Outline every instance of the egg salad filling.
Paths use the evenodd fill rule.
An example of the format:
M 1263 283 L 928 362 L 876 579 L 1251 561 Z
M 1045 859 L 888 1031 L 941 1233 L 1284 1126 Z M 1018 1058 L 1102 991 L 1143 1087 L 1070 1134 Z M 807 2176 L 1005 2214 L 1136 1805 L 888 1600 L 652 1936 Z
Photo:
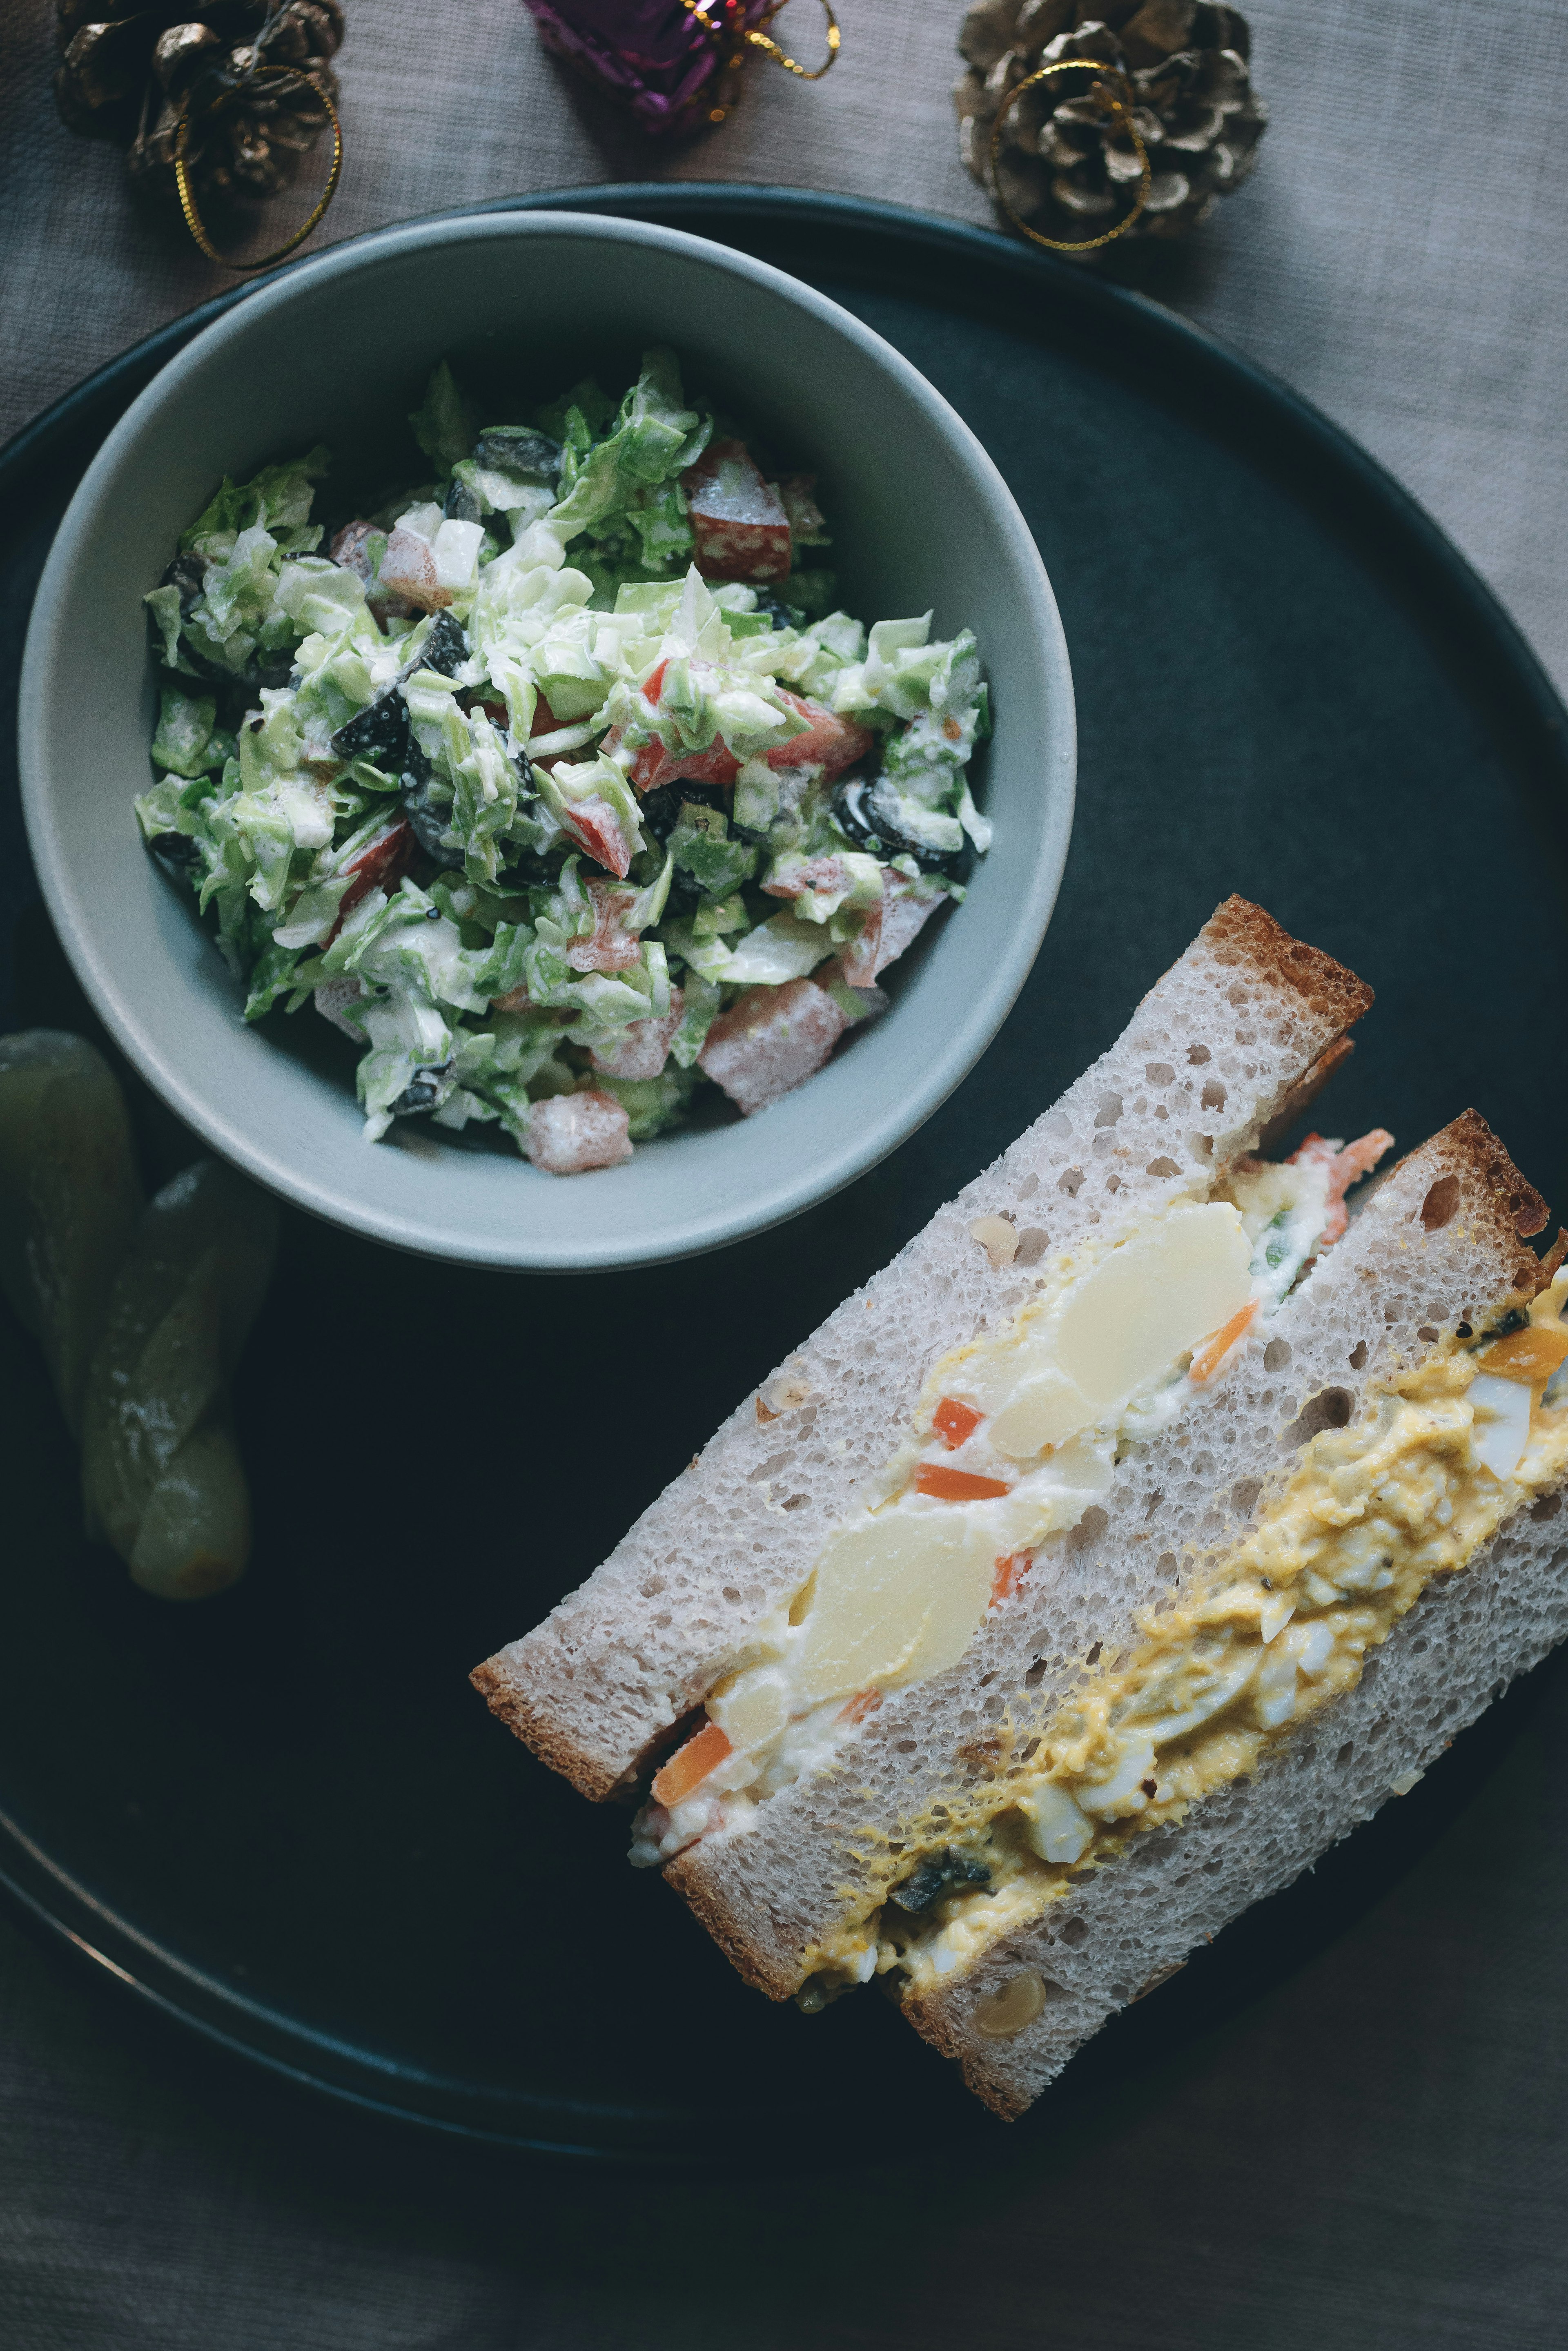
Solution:
M 1381 1131 L 1348 1147 L 1313 1136 L 1288 1164 L 1243 1159 L 1199 1202 L 1177 1202 L 1110 1241 L 1092 1238 L 1044 1265 L 1030 1300 L 996 1331 L 984 1330 L 938 1361 L 925 1384 L 904 1439 L 852 1516 L 835 1528 L 791 1602 L 755 1625 L 706 1697 L 706 1722 L 659 1772 L 633 1831 L 632 1863 L 656 1865 L 715 1828 L 740 1824 L 755 1805 L 825 1762 L 890 1692 L 925 1680 L 958 1662 L 992 1609 L 1012 1599 L 1044 1540 L 1076 1527 L 1110 1485 L 1117 1459 L 1171 1422 L 1249 1345 L 1267 1345 L 1271 1316 L 1321 1249 L 1345 1229 L 1344 1191 L 1392 1143 Z
M 1462 1326 L 1416 1368 L 1376 1384 L 1350 1426 L 1320 1430 L 1249 1538 L 1185 1582 L 1178 1576 L 1145 1614 L 1132 1646 L 1087 1666 L 1071 1698 L 1036 1719 L 999 1723 L 979 1781 L 884 1840 L 859 1916 L 807 1954 L 807 2010 L 873 1973 L 901 1970 L 922 1993 L 1070 1891 L 1076 1873 L 1113 1861 L 1143 1830 L 1181 1820 L 1194 1802 L 1252 1771 L 1264 1751 L 1361 1679 L 1366 1659 L 1436 1579 L 1462 1569 L 1500 1525 L 1568 1474 L 1568 1269 L 1529 1306 L 1512 1305 L 1478 1336 Z M 999 1999 L 998 2032 L 1021 2029 L 1039 2005 Z

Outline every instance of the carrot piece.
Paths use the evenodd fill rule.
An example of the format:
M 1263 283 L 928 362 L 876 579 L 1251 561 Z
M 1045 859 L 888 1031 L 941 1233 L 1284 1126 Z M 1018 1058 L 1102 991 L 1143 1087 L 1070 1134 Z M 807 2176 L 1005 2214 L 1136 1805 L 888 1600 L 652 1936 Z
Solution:
M 1007 1482 L 953 1468 L 938 1464 L 921 1464 L 916 1471 L 915 1485 L 917 1492 L 946 1500 L 982 1499 L 1007 1495 L 1011 1489 Z
M 1336 1154 L 1333 1165 L 1334 1196 L 1342 1197 L 1353 1184 L 1372 1171 L 1394 1144 L 1396 1138 L 1387 1130 L 1375 1129 Z
M 653 1800 L 668 1808 L 680 1802 L 728 1758 L 733 1750 L 731 1740 L 719 1725 L 710 1720 L 671 1758 L 651 1782 Z
M 882 1704 L 882 1692 L 874 1687 L 868 1687 L 853 1695 L 840 1710 L 839 1719 L 843 1722 L 854 1723 L 863 1720 Z
M 1496 1342 L 1479 1357 L 1479 1368 L 1485 1373 L 1534 1385 L 1550 1378 L 1568 1355 L 1568 1329 L 1553 1330 L 1549 1326 L 1531 1325 Z
M 939 1403 L 934 1414 L 934 1425 L 950 1448 L 955 1449 L 962 1446 L 983 1417 L 979 1412 L 956 1399 L 945 1397 Z
M 992 1591 L 989 1606 L 995 1607 L 1017 1592 L 1029 1571 L 1031 1562 L 1028 1554 L 1016 1554 L 995 1561 Z
M 1344 1197 L 1349 1188 L 1373 1169 L 1396 1140 L 1386 1130 L 1375 1129 L 1360 1139 L 1336 1151 L 1320 1134 L 1309 1134 L 1287 1164 L 1318 1162 L 1326 1165 L 1329 1174 L 1328 1215 L 1319 1246 L 1327 1247 L 1342 1238 L 1350 1221 Z
M 1249 1327 L 1257 1313 L 1259 1301 L 1254 1299 L 1241 1309 L 1194 1352 L 1189 1375 L 1197 1384 L 1204 1384 L 1213 1376 L 1226 1355 Z

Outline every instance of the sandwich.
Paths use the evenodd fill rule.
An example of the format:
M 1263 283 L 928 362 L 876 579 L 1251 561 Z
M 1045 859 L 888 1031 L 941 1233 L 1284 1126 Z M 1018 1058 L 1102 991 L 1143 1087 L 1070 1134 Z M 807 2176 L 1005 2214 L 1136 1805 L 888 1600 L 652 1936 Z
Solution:
M 660 1869 L 753 1985 L 809 2011 L 876 1977 L 998 2115 L 1020 2114 L 1107 2016 L 1172 1973 L 1198 1944 L 1417 1778 L 1457 1731 L 1568 1629 L 1561 1493 L 1568 1468 L 1568 1236 L 1538 1258 L 1545 1206 L 1473 1111 L 1388 1169 L 1389 1134 L 1281 1148 L 1346 1054 L 1371 993 L 1355 976 L 1233 897 L 1138 1006 L 1124 1035 L 1068 1092 L 747 1399 L 584 1585 L 472 1676 L 495 1713 L 588 1798 L 638 1797 L 631 1859 Z

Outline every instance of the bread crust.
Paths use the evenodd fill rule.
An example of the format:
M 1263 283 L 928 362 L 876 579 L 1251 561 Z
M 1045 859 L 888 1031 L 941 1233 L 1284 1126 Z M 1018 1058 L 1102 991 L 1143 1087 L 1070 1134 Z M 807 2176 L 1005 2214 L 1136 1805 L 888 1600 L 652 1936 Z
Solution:
M 1291 1128 L 1354 1051 L 1354 1041 L 1343 1034 L 1321 1054 L 1286 1097 L 1260 1134 L 1257 1148 L 1260 1155 L 1272 1158 Z
M 623 1777 L 607 1771 L 601 1759 L 585 1750 L 541 1703 L 532 1679 L 513 1671 L 506 1653 L 501 1651 L 470 1671 L 469 1679 L 493 1713 L 549 1768 L 559 1772 L 590 1801 L 601 1801 L 612 1793 Z
M 1548 1252 L 1538 1262 L 1535 1278 L 1536 1294 L 1548 1287 L 1568 1254 L 1568 1231 L 1560 1228 L 1555 1239 Z
M 1440 1155 L 1447 1173 L 1471 1183 L 1477 1196 L 1467 1210 L 1479 1228 L 1494 1237 L 1500 1259 L 1511 1263 L 1511 1289 L 1533 1295 L 1540 1262 L 1523 1242 L 1544 1228 L 1549 1216 L 1547 1202 L 1515 1165 L 1503 1144 L 1479 1112 L 1471 1108 L 1435 1136 L 1427 1147 Z M 1439 1187 L 1434 1184 L 1421 1219 L 1428 1231 L 1438 1229 L 1457 1209 L 1431 1196 Z
M 665 1882 L 678 1893 L 748 1985 L 778 2001 L 791 1998 L 800 1987 L 800 1970 L 781 1963 L 775 1949 L 756 1933 L 753 1922 L 744 1914 L 737 1914 L 720 1890 L 711 1887 L 697 1861 L 698 1847 L 692 1846 L 665 1865 L 663 1873 Z
M 1374 992 L 1363 979 L 1324 952 L 1293 937 L 1262 908 L 1234 894 L 1221 904 L 1199 935 L 1221 963 L 1249 964 L 1255 973 L 1295 992 L 1333 1036 L 1351 1027 L 1373 1005 Z

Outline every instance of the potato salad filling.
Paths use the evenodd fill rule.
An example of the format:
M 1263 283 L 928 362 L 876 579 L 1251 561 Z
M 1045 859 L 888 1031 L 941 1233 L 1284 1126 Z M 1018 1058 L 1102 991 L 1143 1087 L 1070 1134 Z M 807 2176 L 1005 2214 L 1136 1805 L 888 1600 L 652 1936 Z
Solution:
M 1069 1702 L 1036 1719 L 1005 1722 L 988 1783 L 941 1806 L 941 1817 L 905 1824 L 886 1859 L 886 1886 L 856 1918 L 808 1955 L 807 2010 L 875 1972 L 903 1970 L 915 1991 L 926 1991 L 1069 1892 L 1076 1871 L 1113 1862 L 1140 1831 L 1181 1820 L 1195 1802 L 1253 1771 L 1264 1751 L 1359 1680 L 1366 1659 L 1437 1578 L 1460 1571 L 1505 1520 L 1568 1474 L 1568 1270 L 1529 1306 L 1512 1305 L 1482 1332 L 1446 1339 L 1418 1368 L 1378 1384 L 1351 1426 L 1320 1431 L 1251 1535 L 1183 1589 L 1175 1585 L 1144 1616 L 1136 1641 L 1120 1655 L 1102 1655 Z M 1020 2029 L 1035 2012 L 1029 2001 L 998 1996 L 995 2034 Z M 1402 1794 L 1419 1774 L 1391 1783 Z
M 758 1625 L 706 1697 L 706 1721 L 659 1772 L 634 1831 L 632 1858 L 640 1866 L 664 1862 L 706 1833 L 743 1824 L 751 1808 L 828 1760 L 892 1691 L 925 1680 L 958 1662 L 992 1610 L 1014 1597 L 1046 1537 L 1073 1529 L 1106 1490 L 1121 1454 L 1166 1426 L 1251 1346 L 1266 1347 L 1273 1314 L 1314 1255 L 1346 1228 L 1345 1190 L 1375 1164 L 1393 1139 L 1381 1130 L 1349 1147 L 1313 1135 L 1287 1165 L 1242 1160 L 1204 1201 L 1174 1204 L 1113 1241 L 1093 1240 L 1043 1265 L 1031 1297 L 1003 1326 L 948 1353 L 926 1379 L 906 1437 L 855 1513 L 835 1530 L 791 1603 Z
M 147 600 L 161 689 L 152 788 L 136 804 L 146 841 L 211 910 L 251 1021 L 309 1003 L 353 1041 L 369 1139 L 419 1113 L 448 1131 L 496 1127 L 545 1172 L 615 1165 L 706 1100 L 751 1116 L 816 1072 L 850 1032 L 886 1006 L 877 982 L 949 900 L 991 835 L 967 778 L 989 709 L 973 634 L 933 640 L 931 615 L 864 623 L 838 608 L 814 484 L 686 398 L 674 355 L 655 350 L 619 403 L 586 381 L 519 423 L 484 425 L 444 365 L 412 422 L 425 476 L 368 517 L 312 520 L 326 451 L 220 487 Z

